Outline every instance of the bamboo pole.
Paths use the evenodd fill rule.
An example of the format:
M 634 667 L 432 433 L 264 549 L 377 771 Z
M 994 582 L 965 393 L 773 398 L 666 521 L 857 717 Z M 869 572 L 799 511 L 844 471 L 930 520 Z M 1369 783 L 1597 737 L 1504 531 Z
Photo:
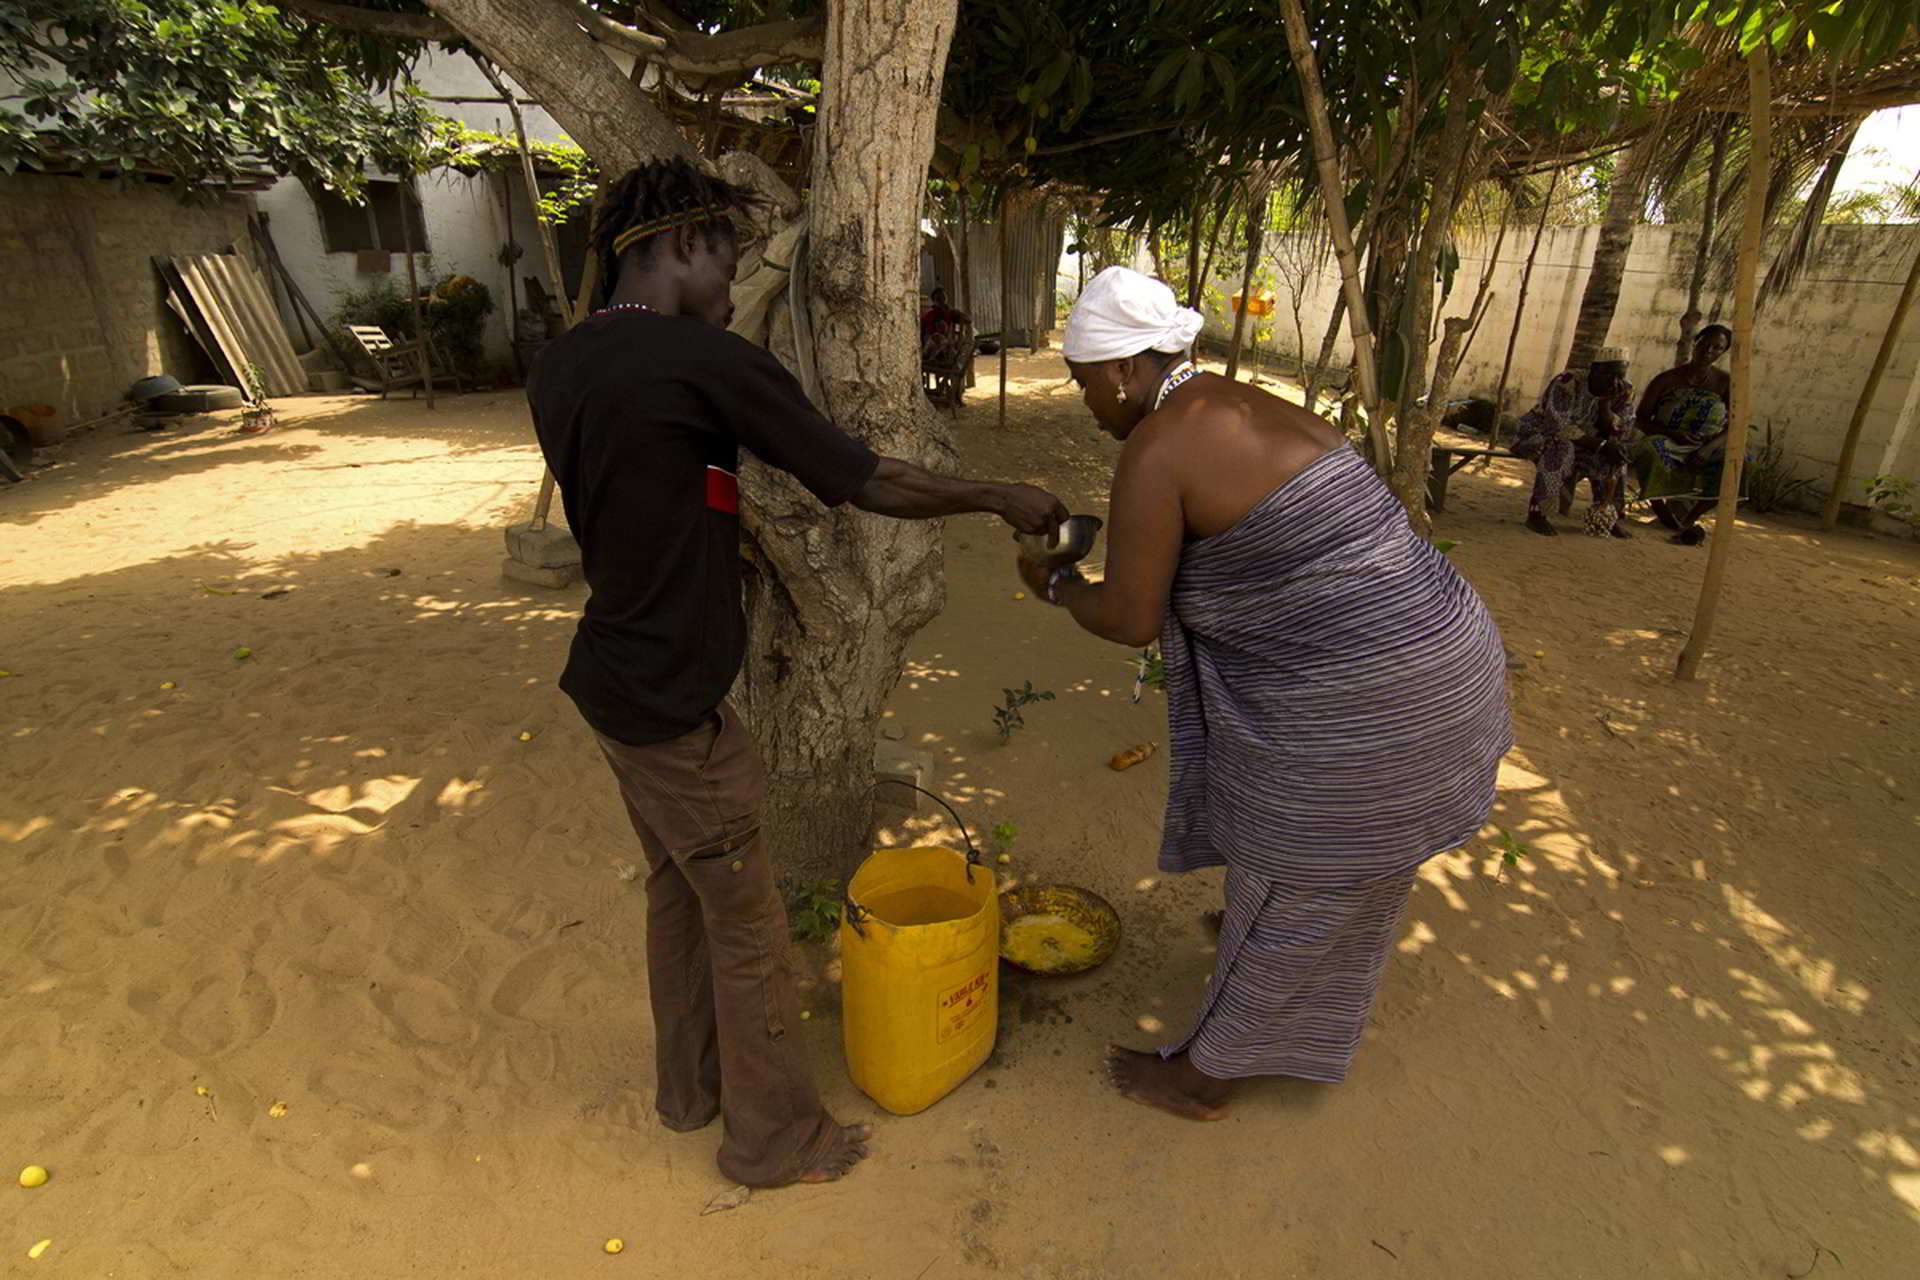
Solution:
M 1736 516 L 1752 407 L 1752 363 L 1755 329 L 1757 271 L 1764 238 L 1772 127 L 1770 59 L 1767 45 L 1763 42 L 1747 55 L 1750 99 L 1751 138 L 1744 227 L 1735 276 L 1735 339 L 1731 364 L 1731 409 L 1726 433 L 1721 485 L 1705 573 L 1691 634 L 1679 658 L 1676 671 L 1678 679 L 1694 680 L 1710 643 L 1737 522 Z
M 1920 290 L 1920 252 L 1917 252 L 1868 376 L 1853 410 L 1836 467 L 1834 480 L 1823 510 L 1822 527 L 1829 532 L 1836 528 L 1866 419 L 1876 397 L 1884 373 L 1899 342 L 1905 321 L 1916 292 Z
M 1504 395 L 1507 388 L 1518 337 L 1521 328 L 1534 267 L 1560 174 L 1558 169 L 1551 174 L 1547 191 L 1542 201 L 1542 209 L 1525 263 L 1517 295 L 1512 326 L 1495 398 L 1495 414 L 1489 446 L 1497 449 L 1500 443 L 1501 417 L 1505 411 Z
M 1264 224 L 1269 195 L 1263 186 L 1251 193 L 1247 213 L 1247 247 L 1240 294 L 1240 303 L 1236 311 L 1234 329 L 1225 372 L 1227 379 L 1236 379 L 1248 317 L 1248 309 L 1252 302 L 1252 286 L 1263 241 Z
M 1279 0 L 1291 55 L 1301 84 L 1322 197 L 1341 270 L 1348 320 L 1354 349 L 1355 377 L 1368 419 L 1366 424 L 1377 470 L 1391 468 L 1393 456 L 1380 415 L 1379 393 L 1372 341 L 1356 254 L 1344 206 L 1343 187 L 1323 84 L 1320 79 L 1301 0 Z
M 409 303 L 415 329 L 415 345 L 424 387 L 427 407 L 430 411 L 437 408 L 431 356 L 432 350 L 421 300 L 411 230 L 414 209 L 417 204 L 413 173 L 409 170 L 402 173 L 400 223 L 403 249 L 406 261 L 409 287 Z

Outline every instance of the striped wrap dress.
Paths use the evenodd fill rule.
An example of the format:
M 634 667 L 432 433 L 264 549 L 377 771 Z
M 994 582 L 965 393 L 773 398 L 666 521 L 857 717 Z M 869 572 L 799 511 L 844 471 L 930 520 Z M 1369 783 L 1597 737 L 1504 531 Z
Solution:
M 1487 610 L 1442 554 L 1413 532 L 1399 503 L 1358 454 L 1343 446 L 1317 459 L 1259 502 L 1232 529 L 1184 546 L 1161 635 L 1170 722 L 1170 788 L 1160 866 L 1167 873 L 1225 867 L 1227 908 L 1214 975 L 1191 1034 L 1160 1053 L 1188 1052 L 1195 1067 L 1216 1079 L 1272 1074 L 1337 1083 L 1349 1069 L 1421 861 L 1471 840 L 1491 810 L 1499 761 L 1512 744 L 1503 643 Z

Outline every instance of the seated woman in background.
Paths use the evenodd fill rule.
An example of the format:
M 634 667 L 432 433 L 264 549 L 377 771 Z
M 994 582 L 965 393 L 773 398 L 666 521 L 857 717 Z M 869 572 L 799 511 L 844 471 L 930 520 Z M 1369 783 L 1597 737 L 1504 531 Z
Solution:
M 1108 1074 L 1123 1096 L 1193 1119 L 1218 1119 L 1235 1078 L 1278 1075 L 1338 1083 L 1349 1071 L 1420 862 L 1470 841 L 1489 815 L 1498 765 L 1511 742 L 1503 643 L 1471 586 L 1409 524 L 1405 510 L 1335 427 L 1309 411 L 1246 384 L 1197 371 L 1186 355 L 1202 324 L 1199 313 L 1177 305 L 1169 287 L 1124 267 L 1110 267 L 1091 282 L 1072 311 L 1063 341 L 1070 372 L 1098 424 L 1125 444 L 1113 478 L 1105 578 L 1099 584 L 1022 559 L 1019 570 L 1031 590 L 1095 635 L 1137 649 L 1160 637 L 1170 720 L 1171 783 L 1159 867 L 1169 873 L 1224 866 L 1226 906 L 1214 974 L 1191 1033 L 1156 1053 L 1111 1048 Z
M 1648 385 L 1638 407 L 1636 425 L 1645 437 L 1634 456 L 1634 470 L 1642 499 L 1649 499 L 1657 520 L 1676 532 L 1674 540 L 1692 546 L 1705 540 L 1705 532 L 1697 523 L 1715 501 L 1704 497 L 1691 503 L 1674 500 L 1716 493 L 1720 484 L 1730 400 L 1729 374 L 1715 365 L 1731 347 L 1733 332 L 1725 325 L 1713 324 L 1701 331 L 1694 344 L 1692 360 L 1655 377 Z

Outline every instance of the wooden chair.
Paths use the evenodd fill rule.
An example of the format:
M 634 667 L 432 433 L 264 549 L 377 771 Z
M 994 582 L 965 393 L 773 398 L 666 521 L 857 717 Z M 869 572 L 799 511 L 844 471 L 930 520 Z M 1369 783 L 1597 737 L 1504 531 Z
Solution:
M 348 325 L 346 330 L 355 340 L 379 382 L 382 398 L 395 389 L 411 387 L 416 397 L 431 368 L 436 384 L 450 381 L 456 390 L 464 391 L 463 381 L 458 374 L 445 367 L 428 342 L 397 344 L 377 325 Z
M 940 355 L 932 355 L 923 347 L 922 371 L 925 393 L 934 404 L 956 410 L 961 406 L 965 388 L 969 385 L 972 362 L 976 344 L 976 335 L 970 319 L 962 319 L 939 345 Z

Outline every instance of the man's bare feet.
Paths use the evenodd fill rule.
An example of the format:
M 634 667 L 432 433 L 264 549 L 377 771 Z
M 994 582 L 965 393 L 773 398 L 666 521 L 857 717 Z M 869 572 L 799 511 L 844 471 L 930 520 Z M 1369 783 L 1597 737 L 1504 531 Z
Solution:
M 872 1136 L 872 1126 L 863 1123 L 841 1126 L 839 1141 L 796 1180 L 801 1183 L 825 1183 L 839 1180 L 848 1174 L 868 1153 L 866 1144 Z
M 1230 1083 L 1205 1076 L 1190 1064 L 1185 1054 L 1166 1060 L 1156 1054 L 1110 1046 L 1106 1062 L 1108 1078 L 1120 1094 L 1127 1098 L 1183 1118 L 1201 1121 L 1217 1121 L 1224 1118 Z
M 1535 513 L 1529 515 L 1524 526 L 1531 531 L 1544 536 L 1558 536 L 1559 530 L 1542 514 Z

